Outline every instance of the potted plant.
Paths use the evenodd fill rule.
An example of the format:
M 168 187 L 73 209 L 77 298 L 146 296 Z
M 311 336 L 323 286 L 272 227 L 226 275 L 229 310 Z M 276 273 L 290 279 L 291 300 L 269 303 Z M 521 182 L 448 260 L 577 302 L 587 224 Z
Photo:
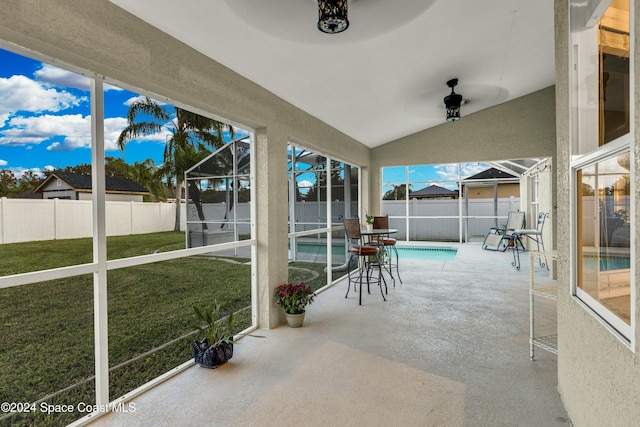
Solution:
M 305 309 L 306 305 L 311 305 L 316 295 L 310 287 L 302 282 L 298 284 L 284 284 L 280 285 L 275 289 L 274 293 L 276 297 L 276 304 L 284 310 L 289 327 L 301 327 L 304 321 Z
M 227 321 L 218 320 L 221 305 L 215 300 L 211 310 L 203 310 L 194 305 L 193 308 L 195 315 L 200 321 L 204 322 L 205 326 L 198 325 L 194 325 L 204 336 L 201 341 L 195 340 L 193 344 L 194 360 L 200 367 L 215 368 L 227 362 L 233 356 L 233 334 L 232 330 L 233 322 L 233 313 L 229 315 Z
M 369 232 L 373 229 L 374 217 L 373 215 L 369 215 L 369 214 L 365 212 L 365 222 L 366 227 Z

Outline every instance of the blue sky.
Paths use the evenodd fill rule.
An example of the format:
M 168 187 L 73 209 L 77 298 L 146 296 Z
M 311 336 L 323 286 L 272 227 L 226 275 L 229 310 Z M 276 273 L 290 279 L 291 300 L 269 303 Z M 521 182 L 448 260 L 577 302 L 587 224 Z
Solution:
M 91 162 L 90 104 L 89 79 L 81 75 L 4 50 L 0 48 L 0 169 L 10 169 L 19 177 L 26 169 L 38 174 L 47 169 L 58 168 Z M 123 152 L 116 145 L 117 138 L 127 123 L 126 116 L 130 104 L 141 95 L 111 86 L 105 85 L 105 155 L 124 159 L 129 164 L 151 158 L 158 165 L 162 164 L 163 151 L 168 133 L 163 133 L 129 142 Z M 409 166 L 408 179 L 415 191 L 433 183 L 453 189 L 458 187 L 455 182 L 445 183 L 441 181 L 456 181 L 458 176 L 457 164 L 443 164 L 439 165 Z M 405 182 L 405 167 L 383 169 L 384 192 L 390 185 Z M 461 165 L 463 178 L 488 168 L 484 163 L 467 163 Z
M 46 169 L 58 168 L 91 162 L 90 103 L 89 78 L 0 49 L 0 169 L 11 169 L 18 177 L 27 169 L 39 174 Z M 124 152 L 117 148 L 116 139 L 127 123 L 126 116 L 130 104 L 140 94 L 105 85 L 105 155 L 124 159 L 129 164 L 151 158 L 158 165 L 162 164 L 163 151 L 167 134 L 159 134 L 128 143 Z
M 485 163 L 479 162 L 469 162 L 471 163 L 451 164 L 419 165 L 383 168 L 382 174 L 383 188 L 383 193 L 393 188 L 393 185 L 404 183 L 406 179 L 412 186 L 411 189 L 415 191 L 431 185 L 436 185 L 453 190 L 458 189 L 458 176 L 459 172 L 458 167 L 460 167 L 460 174 L 463 179 L 476 174 L 491 167 Z

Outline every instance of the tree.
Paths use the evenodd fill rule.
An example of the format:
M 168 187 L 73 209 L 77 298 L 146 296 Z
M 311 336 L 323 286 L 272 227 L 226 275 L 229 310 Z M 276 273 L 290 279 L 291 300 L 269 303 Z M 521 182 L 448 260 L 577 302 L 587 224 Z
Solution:
M 397 185 L 393 185 L 393 188 L 385 193 L 383 196 L 383 200 L 406 200 L 406 195 L 407 185 L 403 184 L 399 184 Z M 413 185 L 409 184 L 408 187 L 410 192 Z
M 8 197 L 15 194 L 15 190 L 17 183 L 17 179 L 12 171 L 8 169 L 0 170 L 0 197 Z
M 218 148 L 224 144 L 223 135 L 226 130 L 233 139 L 233 127 L 174 106 L 173 111 L 167 106 L 160 105 L 152 99 L 146 97 L 131 104 L 127 115 L 128 125 L 122 130 L 117 142 L 120 149 L 124 150 L 126 143 L 139 137 L 162 133 L 167 130 L 171 134 L 167 137 L 164 153 L 164 171 L 171 176 L 175 177 L 176 187 L 176 216 L 174 230 L 179 232 L 180 226 L 180 204 L 185 171 L 194 164 L 194 160 L 210 153 L 209 148 Z M 199 209 L 198 214 L 202 215 Z
M 318 194 L 320 201 L 326 201 L 327 187 L 327 182 L 326 173 L 321 173 L 319 176 L 318 181 L 307 193 L 304 198 L 309 201 L 314 201 L 318 200 Z M 331 170 L 332 200 L 344 200 L 344 180 L 341 175 L 342 170 Z
M 42 182 L 42 178 L 34 173 L 33 171 L 25 171 L 19 179 L 16 194 L 26 192 L 35 188 Z

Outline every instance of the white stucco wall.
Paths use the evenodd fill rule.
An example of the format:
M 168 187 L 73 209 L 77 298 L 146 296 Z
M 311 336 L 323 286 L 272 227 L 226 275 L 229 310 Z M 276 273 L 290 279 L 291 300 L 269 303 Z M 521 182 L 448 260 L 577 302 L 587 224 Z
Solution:
M 556 32 L 556 83 L 557 169 L 558 205 L 556 222 L 558 231 L 558 341 L 559 345 L 558 362 L 558 377 L 559 389 L 569 415 L 575 426 L 636 426 L 640 417 L 640 355 L 625 345 L 608 330 L 596 316 L 571 296 L 570 268 L 570 227 L 572 220 L 569 204 L 570 199 L 569 116 L 569 75 L 571 66 L 569 60 L 569 0 L 555 0 Z M 633 154 L 638 159 L 638 138 L 640 134 L 638 97 L 635 95 L 635 118 L 633 124 L 636 144 Z M 634 169 L 634 183 L 636 187 L 635 210 L 637 216 L 640 206 L 637 194 L 639 171 L 638 162 L 632 162 Z M 639 258 L 635 257 L 635 305 L 639 306 L 640 293 L 638 289 Z M 636 1 L 634 13 L 635 21 L 634 31 L 638 34 L 638 24 L 640 20 L 640 2 Z M 634 63 L 638 65 L 638 37 L 634 41 L 635 54 Z M 637 71 L 633 77 L 636 90 L 640 87 L 640 79 Z M 637 253 L 638 232 L 639 228 L 635 226 L 635 234 L 632 230 Z M 635 328 L 635 342 L 639 340 L 638 327 Z M 633 321 L 638 325 L 639 316 L 637 310 Z

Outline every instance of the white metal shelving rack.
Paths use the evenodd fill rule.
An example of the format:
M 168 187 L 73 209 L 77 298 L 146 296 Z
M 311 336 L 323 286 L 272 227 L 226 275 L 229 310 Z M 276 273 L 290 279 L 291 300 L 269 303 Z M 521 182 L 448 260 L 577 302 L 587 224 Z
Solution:
M 537 347 L 555 354 L 558 354 L 557 341 L 557 334 L 542 336 L 536 336 L 535 331 L 535 298 L 539 297 L 557 301 L 557 287 L 555 286 L 540 288 L 535 288 L 535 273 L 534 266 L 536 257 L 544 257 L 547 264 L 551 260 L 557 259 L 557 253 L 554 251 L 530 251 L 530 336 L 529 340 L 530 346 L 530 359 L 534 360 L 534 349 Z

